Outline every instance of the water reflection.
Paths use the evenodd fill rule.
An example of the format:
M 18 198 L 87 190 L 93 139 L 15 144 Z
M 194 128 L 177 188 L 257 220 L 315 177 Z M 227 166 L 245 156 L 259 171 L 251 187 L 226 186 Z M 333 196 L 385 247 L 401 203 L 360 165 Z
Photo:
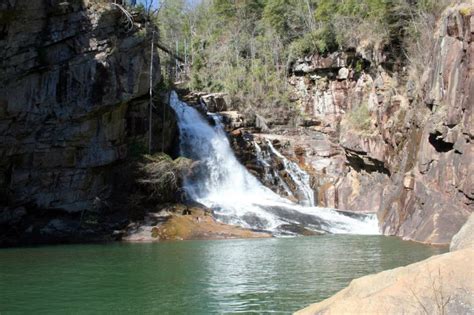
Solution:
M 0 312 L 47 313 L 131 313 L 196 314 L 260 312 L 289 313 L 306 305 L 329 296 L 347 285 L 353 278 L 420 260 L 444 250 L 379 236 L 332 236 L 279 239 L 176 242 L 153 244 L 92 245 L 47 247 L 24 249 L 0 249 Z

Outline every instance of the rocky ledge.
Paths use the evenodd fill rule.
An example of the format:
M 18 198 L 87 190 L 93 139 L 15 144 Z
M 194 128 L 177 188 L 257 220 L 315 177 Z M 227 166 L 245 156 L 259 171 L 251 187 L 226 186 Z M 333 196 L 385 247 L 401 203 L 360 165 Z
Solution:
M 289 82 L 292 87 L 292 106 L 300 113 L 291 124 L 280 119 L 287 116 L 275 110 L 273 116 L 233 112 L 232 104 L 227 104 L 224 116 L 235 152 L 242 163 L 268 186 L 278 192 L 282 191 L 271 177 L 270 182 L 263 166 L 256 162 L 258 158 L 254 143 L 258 143 L 265 152 L 265 142 L 259 142 L 259 138 L 270 139 L 280 152 L 310 174 L 315 200 L 318 206 L 377 213 L 383 234 L 435 245 L 448 245 L 452 237 L 474 210 L 472 182 L 473 164 L 473 140 L 472 114 L 474 77 L 472 73 L 474 50 L 474 6 L 468 2 L 448 7 L 437 21 L 436 32 L 427 41 L 432 48 L 426 56 L 426 65 L 415 71 L 404 64 L 392 69 L 384 62 L 390 56 L 383 56 L 384 52 L 375 50 L 368 54 L 358 49 L 321 56 L 317 54 L 300 59 L 292 67 Z M 279 161 L 273 161 L 272 166 L 284 181 L 288 178 L 279 166 Z M 215 104 L 218 95 L 212 95 Z M 290 191 L 293 186 L 287 182 Z M 226 103 L 223 97 L 220 103 Z
M 218 222 L 214 219 L 210 210 L 204 207 L 197 205 L 188 206 L 181 204 L 177 204 L 171 206 L 165 207 L 156 213 L 148 213 L 143 221 L 130 224 L 125 231 L 117 232 L 124 235 L 122 240 L 128 242 L 154 242 L 168 240 L 185 240 L 208 239 L 258 238 L 272 237 L 269 233 L 258 232 Z
M 421 262 L 363 277 L 352 281 L 349 286 L 328 299 L 310 306 L 295 313 L 299 315 L 318 314 L 472 314 L 474 310 L 474 270 L 470 267 L 474 258 L 474 245 L 472 241 L 472 235 L 474 235 L 474 215 L 471 215 L 470 219 L 455 236 L 452 244 L 450 253 L 434 256 Z

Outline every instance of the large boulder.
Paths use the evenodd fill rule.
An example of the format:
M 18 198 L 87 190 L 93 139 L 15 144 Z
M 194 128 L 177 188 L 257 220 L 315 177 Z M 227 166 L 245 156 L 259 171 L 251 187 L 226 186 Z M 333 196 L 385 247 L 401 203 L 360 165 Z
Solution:
M 470 248 L 435 256 L 421 262 L 363 277 L 352 281 L 350 285 L 335 295 L 319 303 L 314 304 L 295 313 L 299 315 L 316 314 L 472 314 L 474 310 L 474 270 L 470 267 L 474 258 L 474 249 Z
M 459 231 L 452 239 L 450 246 L 450 251 L 455 251 L 467 248 L 474 248 L 474 214 L 471 214 L 467 221 Z
M 225 111 L 229 109 L 231 103 L 229 95 L 225 93 L 212 93 L 201 96 L 202 103 L 203 102 L 206 106 L 208 111 L 211 112 L 218 112 Z

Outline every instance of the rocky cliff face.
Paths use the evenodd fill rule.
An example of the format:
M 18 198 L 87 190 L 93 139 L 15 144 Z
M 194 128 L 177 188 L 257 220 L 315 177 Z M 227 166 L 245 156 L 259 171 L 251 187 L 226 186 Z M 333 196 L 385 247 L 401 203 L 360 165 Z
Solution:
M 123 166 L 127 158 L 145 148 L 148 114 L 148 83 L 150 59 L 150 39 L 142 17 L 136 13 L 132 30 L 119 9 L 105 1 L 72 0 L 68 1 L 41 1 L 11 0 L 0 3 L 0 224 L 5 235 L 26 237 L 34 235 L 38 239 L 58 231 L 68 237 L 85 233 L 80 224 L 85 221 L 84 212 L 96 213 L 92 221 L 96 223 L 98 215 L 111 210 L 111 197 L 130 181 Z M 158 140 L 153 143 L 154 147 L 163 146 L 165 150 L 170 147 L 176 127 L 169 110 L 164 124 L 161 114 L 154 116 L 154 132 Z M 154 81 L 160 81 L 159 60 L 154 58 Z M 118 178 L 128 178 L 122 182 Z M 167 133 L 162 137 L 163 129 Z
M 423 73 L 414 74 L 406 64 L 391 62 L 383 51 L 354 49 L 325 56 L 315 55 L 298 60 L 292 67 L 292 74 L 289 81 L 293 88 L 292 99 L 303 114 L 296 127 L 274 126 L 269 133 L 267 126 L 270 122 L 252 130 L 256 136 L 279 141 L 281 151 L 311 173 L 313 189 L 319 205 L 348 210 L 378 212 L 383 234 L 400 236 L 407 239 L 436 244 L 447 244 L 474 210 L 472 185 L 473 159 L 472 132 L 472 106 L 474 95 L 473 57 L 474 9 L 472 5 L 465 4 L 447 9 L 439 20 L 430 59 Z M 249 142 L 242 141 L 245 130 L 232 132 L 237 153 L 250 169 L 254 169 L 255 154 Z M 256 175 L 262 177 L 262 171 L 257 169 Z
M 433 39 L 434 44 L 430 62 L 421 78 L 411 76 L 403 69 L 391 72 L 384 70 L 384 64 L 375 61 L 386 59 L 373 53 L 371 58 L 355 51 L 352 57 L 348 54 L 335 54 L 324 58 L 317 56 L 302 61 L 294 67 L 294 75 L 291 79 L 297 98 L 307 115 L 320 121 L 319 125 L 324 126 L 322 137 L 339 148 L 339 155 L 344 153 L 346 168 L 339 175 L 326 168 L 319 180 L 323 182 L 319 187 L 320 200 L 323 205 L 358 210 L 378 211 L 384 233 L 422 242 L 447 244 L 473 210 L 472 172 L 473 149 L 472 142 L 472 104 L 474 100 L 473 53 L 474 20 L 472 7 L 467 4 L 448 9 L 439 21 L 438 30 Z M 339 158 L 331 157 L 327 164 L 335 163 Z M 344 169 L 341 162 L 336 169 Z M 310 161 L 317 169 L 317 162 Z M 418 86 L 420 97 L 416 97 Z M 331 140 L 331 132 L 336 135 Z
M 385 189 L 386 200 L 380 213 L 384 222 L 383 227 L 385 233 L 399 235 L 410 239 L 426 241 L 434 243 L 448 243 L 474 209 L 473 198 L 474 194 L 472 174 L 474 170 L 472 107 L 474 100 L 474 45 L 473 41 L 474 31 L 474 10 L 466 6 L 449 9 L 444 15 L 440 23 L 430 65 L 424 75 L 424 103 L 417 104 L 420 108 L 415 124 L 420 127 L 414 133 L 413 139 L 409 139 L 404 147 L 403 158 L 408 157 L 406 165 L 400 171 L 400 176 L 394 180 L 392 186 Z

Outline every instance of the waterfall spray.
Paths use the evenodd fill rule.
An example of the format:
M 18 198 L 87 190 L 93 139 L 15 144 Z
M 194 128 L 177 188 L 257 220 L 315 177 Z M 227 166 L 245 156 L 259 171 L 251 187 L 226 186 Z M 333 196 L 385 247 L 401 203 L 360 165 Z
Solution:
M 198 111 L 179 100 L 176 93 L 172 92 L 170 104 L 176 113 L 180 132 L 180 148 L 181 154 L 198 162 L 198 167 L 194 175 L 185 179 L 184 188 L 188 197 L 212 209 L 216 218 L 225 223 L 238 225 L 248 228 L 270 231 L 275 234 L 292 234 L 292 227 L 296 226 L 320 232 L 337 233 L 370 234 L 378 234 L 378 227 L 375 215 L 365 215 L 361 214 L 351 218 L 332 209 L 314 207 L 314 200 L 307 176 L 296 164 L 288 160 L 273 148 L 273 153 L 282 158 L 286 166 L 293 174 L 293 180 L 299 184 L 307 199 L 308 206 L 298 205 L 280 196 L 260 183 L 236 158 L 231 148 L 219 117 L 213 114 L 214 125 L 210 124 Z

